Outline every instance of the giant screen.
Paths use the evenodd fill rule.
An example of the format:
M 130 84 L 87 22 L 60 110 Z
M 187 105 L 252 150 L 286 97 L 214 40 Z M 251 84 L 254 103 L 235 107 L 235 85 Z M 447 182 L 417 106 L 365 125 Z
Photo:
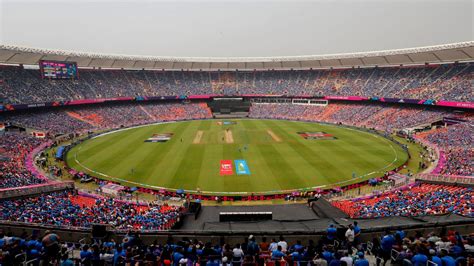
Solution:
M 42 78 L 51 79 L 78 79 L 77 62 L 69 62 L 51 61 L 47 61 L 42 60 L 39 63 Z

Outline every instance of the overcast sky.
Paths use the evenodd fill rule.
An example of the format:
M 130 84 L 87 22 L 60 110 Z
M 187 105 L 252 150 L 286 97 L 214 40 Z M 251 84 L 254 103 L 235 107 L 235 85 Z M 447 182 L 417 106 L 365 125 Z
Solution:
M 424 46 L 473 40 L 473 0 L 357 0 L 285 1 L 251 0 L 231 1 L 227 0 L 209 1 L 148 1 L 140 0 L 119 2 L 106 0 L 94 1 L 66 0 L 62 1 L 34 0 L 0 0 L 0 43 L 33 47 L 119 54 L 138 55 L 214 57 L 307 55 L 369 51 Z

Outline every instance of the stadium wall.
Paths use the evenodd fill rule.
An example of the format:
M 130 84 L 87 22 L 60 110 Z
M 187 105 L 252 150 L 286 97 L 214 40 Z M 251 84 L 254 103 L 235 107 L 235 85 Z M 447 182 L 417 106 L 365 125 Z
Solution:
M 390 98 L 369 97 L 349 96 L 313 96 L 303 95 L 299 96 L 271 95 L 237 95 L 233 96 L 225 95 L 192 95 L 190 96 L 155 96 L 149 97 L 145 96 L 112 98 L 92 99 L 65 101 L 60 101 L 29 104 L 0 104 L 0 112 L 10 112 L 18 110 L 32 109 L 52 107 L 55 108 L 65 106 L 88 105 L 92 104 L 140 102 L 146 101 L 163 102 L 179 102 L 185 100 L 193 101 L 200 100 L 210 101 L 215 97 L 242 97 L 245 99 L 249 100 L 253 98 L 289 98 L 324 100 L 332 101 L 336 102 L 340 101 L 345 102 L 382 103 L 386 103 L 406 105 L 435 106 L 457 109 L 474 110 L 474 102 L 461 102 L 439 101 L 428 99 L 412 99 Z
M 310 239 L 317 241 L 325 235 L 326 228 L 332 221 L 328 221 L 320 228 L 314 228 L 314 231 L 309 232 L 281 231 L 275 232 L 270 229 L 257 232 L 249 230 L 215 231 L 184 231 L 176 230 L 157 232 L 150 232 L 130 231 L 139 234 L 144 243 L 151 244 L 156 240 L 161 243 L 165 243 L 167 239 L 196 238 L 204 242 L 218 243 L 223 240 L 225 243 L 234 244 L 239 243 L 251 234 L 255 235 L 257 238 L 265 236 L 269 239 L 278 237 L 283 235 L 288 242 L 296 242 L 296 240 L 302 240 L 305 244 Z M 450 231 L 458 231 L 463 235 L 472 233 L 472 226 L 474 226 L 474 219 L 465 218 L 464 221 L 453 222 L 446 216 L 438 216 L 439 220 L 446 220 L 443 222 L 434 222 L 423 224 L 407 226 L 399 223 L 393 218 L 388 218 L 392 220 L 389 225 L 384 219 L 377 219 L 379 223 L 385 223 L 385 226 L 368 229 L 362 228 L 361 241 L 371 241 L 374 237 L 378 237 L 387 230 L 403 229 L 409 235 L 413 235 L 419 233 L 426 235 L 432 232 L 439 233 Z M 91 239 L 91 229 L 71 229 L 59 228 L 48 226 L 30 225 L 1 221 L 0 226 L 6 233 L 11 232 L 15 235 L 20 235 L 24 232 L 30 234 L 34 231 L 42 234 L 47 230 L 55 232 L 61 237 L 62 241 L 71 242 L 78 242 L 82 239 Z M 108 230 L 110 236 L 120 242 L 128 232 L 113 232 Z M 343 235 L 346 229 L 339 227 L 337 233 Z M 361 223 L 361 219 L 348 221 L 343 224 L 348 224 L 355 220 Z

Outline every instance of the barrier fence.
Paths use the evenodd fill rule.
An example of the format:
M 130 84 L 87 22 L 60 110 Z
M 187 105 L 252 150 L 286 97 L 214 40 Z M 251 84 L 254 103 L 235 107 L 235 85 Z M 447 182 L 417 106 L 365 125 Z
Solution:
M 457 184 L 474 185 L 474 176 L 464 176 L 448 175 L 428 174 L 419 174 L 415 176 L 417 180 L 425 181 L 440 182 L 451 184 Z
M 75 189 L 74 181 L 65 181 L 63 182 L 52 182 L 35 185 L 19 187 L 11 188 L 0 189 L 0 199 L 3 199 L 19 197 L 44 193 L 48 193 L 52 192 L 65 190 L 70 189 Z

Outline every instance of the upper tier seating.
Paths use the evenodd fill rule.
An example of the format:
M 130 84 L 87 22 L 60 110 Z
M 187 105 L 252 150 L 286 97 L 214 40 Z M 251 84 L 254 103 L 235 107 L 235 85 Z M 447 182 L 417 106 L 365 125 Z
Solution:
M 42 80 L 39 70 L 27 69 L 11 66 L 0 66 L 0 98 L 5 98 L 7 103 L 35 103 L 81 99 L 108 98 L 127 96 L 155 96 L 213 94 L 238 95 L 243 94 L 306 95 L 386 97 L 459 101 L 474 101 L 474 91 L 471 86 L 474 75 L 474 64 L 450 64 L 437 66 L 377 68 L 337 70 L 262 71 L 207 72 L 187 71 L 138 71 L 116 70 L 94 70 L 80 69 L 78 80 Z

